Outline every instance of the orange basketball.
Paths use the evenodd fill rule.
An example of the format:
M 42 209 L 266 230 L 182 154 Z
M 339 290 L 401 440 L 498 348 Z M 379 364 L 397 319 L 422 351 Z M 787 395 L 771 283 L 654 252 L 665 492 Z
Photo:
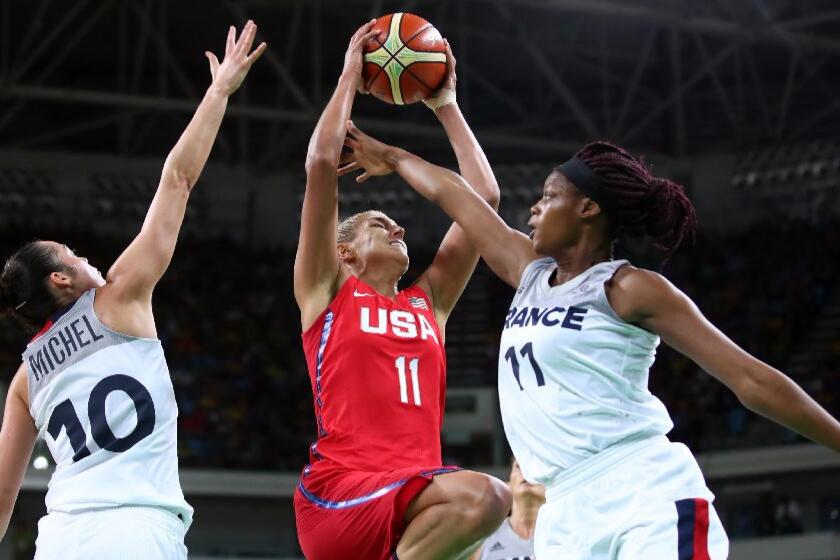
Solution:
M 446 59 L 444 42 L 438 30 L 423 18 L 409 13 L 394 13 L 380 17 L 372 29 L 380 32 L 365 45 L 364 56 L 363 77 L 365 89 L 378 98 L 388 103 L 401 105 L 414 103 L 423 99 L 439 88 L 446 74 Z

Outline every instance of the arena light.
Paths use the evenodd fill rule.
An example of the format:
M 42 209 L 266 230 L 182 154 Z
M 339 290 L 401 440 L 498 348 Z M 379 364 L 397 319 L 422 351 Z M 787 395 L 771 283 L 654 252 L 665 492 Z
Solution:
M 819 185 L 823 187 L 832 187 L 840 183 L 840 145 L 836 142 L 827 142 L 819 141 L 804 145 L 787 145 L 765 150 L 754 150 L 744 155 L 737 161 L 731 180 L 732 186 L 748 191 L 759 192 L 769 192 L 769 187 L 780 187 L 784 190 L 799 191 L 803 185 Z
M 37 455 L 34 459 L 32 463 L 33 468 L 37 470 L 46 470 L 49 465 L 49 462 L 46 456 L 42 455 Z

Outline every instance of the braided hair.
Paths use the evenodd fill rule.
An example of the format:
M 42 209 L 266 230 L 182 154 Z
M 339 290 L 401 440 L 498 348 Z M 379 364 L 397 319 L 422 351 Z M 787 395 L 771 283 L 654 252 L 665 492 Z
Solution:
M 576 157 L 585 163 L 600 180 L 603 186 L 605 210 L 615 235 L 625 228 L 641 228 L 653 241 L 654 246 L 665 254 L 666 259 L 670 257 L 684 239 L 693 236 L 697 222 L 694 206 L 681 185 L 666 178 L 655 177 L 643 161 L 620 147 L 605 141 L 597 141 L 586 145 L 576 153 Z

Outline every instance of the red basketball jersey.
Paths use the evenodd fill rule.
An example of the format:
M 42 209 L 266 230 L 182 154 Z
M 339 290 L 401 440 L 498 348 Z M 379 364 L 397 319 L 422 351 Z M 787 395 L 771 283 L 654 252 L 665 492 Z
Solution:
M 313 466 L 325 460 L 346 468 L 365 471 L 381 471 L 421 465 L 441 465 L 440 433 L 444 411 L 446 362 L 443 341 L 436 322 L 430 299 L 422 289 L 415 286 L 399 292 L 393 301 L 377 293 L 358 278 L 351 276 L 321 316 L 302 336 L 314 396 L 318 439 L 310 448 L 310 459 Z

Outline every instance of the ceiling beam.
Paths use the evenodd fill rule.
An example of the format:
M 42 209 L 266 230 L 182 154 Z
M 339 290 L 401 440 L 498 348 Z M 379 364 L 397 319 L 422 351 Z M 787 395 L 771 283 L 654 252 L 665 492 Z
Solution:
M 538 68 L 554 90 L 561 98 L 590 139 L 594 139 L 600 136 L 598 129 L 591 117 L 579 102 L 571 89 L 558 74 L 556 69 L 546 57 L 541 47 L 534 42 L 522 25 L 511 13 L 507 6 L 501 2 L 495 2 L 494 4 L 499 13 L 511 23 L 516 31 L 520 44 L 528 53 Z
M 300 84 L 294 78 L 289 70 L 287 63 L 280 59 L 276 51 L 269 47 L 261 57 L 274 71 L 300 106 L 310 110 L 312 103 Z M 227 6 L 237 19 L 241 28 L 243 28 L 248 18 L 245 11 L 241 6 L 228 2 Z M 287 48 L 294 48 L 294 45 L 287 45 Z M 256 43 L 259 44 L 260 39 L 257 39 Z M 295 22 L 300 22 L 298 18 Z
M 516 0 L 519 4 L 537 8 L 593 15 L 613 17 L 620 20 L 634 19 L 652 22 L 685 30 L 693 30 L 708 34 L 735 37 L 747 37 L 753 41 L 784 43 L 785 39 L 778 34 L 778 30 L 760 26 L 754 28 L 740 25 L 732 21 L 706 17 L 689 18 L 679 13 L 661 9 L 648 7 L 617 0 Z M 833 38 L 801 31 L 792 31 L 788 35 L 798 46 L 811 50 L 818 50 L 840 55 L 840 41 Z M 790 20 L 790 30 L 802 28 L 802 20 Z M 788 23 L 780 21 L 777 26 L 785 31 L 788 27 Z M 829 19 L 835 19 L 833 11 Z
M 82 90 L 66 88 L 34 87 L 21 85 L 9 87 L 5 95 L 15 98 L 74 104 L 110 106 L 137 109 L 149 112 L 174 112 L 192 114 L 196 108 L 198 101 L 163 97 L 113 93 L 104 91 Z M 475 134 L 486 147 L 513 147 L 526 150 L 536 150 L 556 156 L 570 153 L 581 147 L 579 142 L 567 140 L 556 140 L 538 136 L 513 135 L 491 130 L 479 130 Z M 312 111 L 292 110 L 258 106 L 231 104 L 226 112 L 230 117 L 304 124 L 314 126 L 319 114 Z M 445 135 L 442 127 L 360 115 L 354 118 L 359 125 L 372 131 L 395 133 L 405 136 L 428 138 L 438 138 L 445 141 Z

